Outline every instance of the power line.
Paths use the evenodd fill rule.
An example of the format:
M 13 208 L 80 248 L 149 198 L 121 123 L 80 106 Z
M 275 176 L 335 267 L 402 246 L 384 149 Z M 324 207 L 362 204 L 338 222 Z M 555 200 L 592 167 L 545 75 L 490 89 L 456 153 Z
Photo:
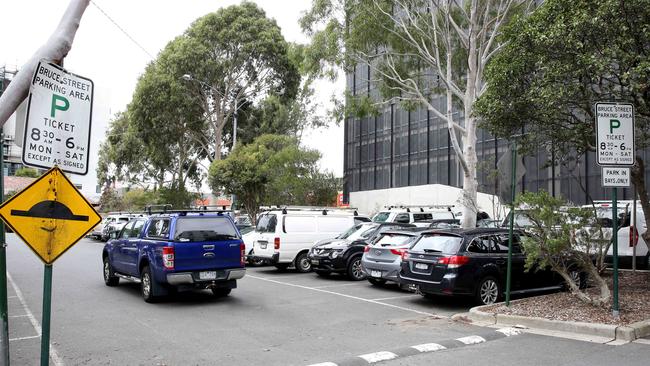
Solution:
M 145 53 L 153 60 L 156 58 L 150 53 L 139 43 L 114 20 L 101 8 L 92 0 L 89 1 L 111 22 L 125 35 L 138 47 Z

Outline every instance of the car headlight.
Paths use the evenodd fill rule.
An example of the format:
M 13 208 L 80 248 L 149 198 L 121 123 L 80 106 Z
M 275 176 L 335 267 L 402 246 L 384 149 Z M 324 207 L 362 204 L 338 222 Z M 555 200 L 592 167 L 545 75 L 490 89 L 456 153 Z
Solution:
M 330 257 L 333 259 L 337 258 L 340 254 L 342 252 L 337 251 L 333 251 L 330 253 Z

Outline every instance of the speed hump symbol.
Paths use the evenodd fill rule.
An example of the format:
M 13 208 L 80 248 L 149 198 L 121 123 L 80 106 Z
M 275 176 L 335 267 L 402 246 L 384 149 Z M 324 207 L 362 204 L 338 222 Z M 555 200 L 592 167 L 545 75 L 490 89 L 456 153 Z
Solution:
M 51 264 L 68 249 L 82 238 L 95 226 L 101 221 L 101 217 L 58 167 L 54 167 L 22 191 L 0 206 L 0 216 L 5 222 L 32 250 L 45 264 Z

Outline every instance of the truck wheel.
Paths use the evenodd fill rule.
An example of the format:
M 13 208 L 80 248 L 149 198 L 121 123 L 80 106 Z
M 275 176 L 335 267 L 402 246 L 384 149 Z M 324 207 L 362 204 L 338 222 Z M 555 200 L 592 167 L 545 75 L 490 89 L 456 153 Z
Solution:
M 366 274 L 364 272 L 362 268 L 361 261 L 361 256 L 357 255 L 357 256 L 352 258 L 348 265 L 347 272 L 349 279 L 356 281 L 362 280 L 366 278 Z
M 482 278 L 477 287 L 475 296 L 478 303 L 482 305 L 488 305 L 492 304 L 496 302 L 500 299 L 501 295 L 501 289 L 497 279 L 491 276 L 487 276 Z
M 149 266 L 145 266 L 142 270 L 141 277 L 141 290 L 142 296 L 145 302 L 150 303 L 155 303 L 158 299 L 154 294 L 154 280 Z
M 311 263 L 308 257 L 307 258 L 307 253 L 300 253 L 295 259 L 295 267 L 297 272 L 302 273 L 306 273 L 311 272 L 312 268 Z
M 214 296 L 217 297 L 224 297 L 228 296 L 231 292 L 231 289 L 229 288 L 212 288 L 211 290 Z
M 118 285 L 119 283 L 119 277 L 115 276 L 111 265 L 109 261 L 108 256 L 106 256 L 103 260 L 103 275 L 106 286 L 108 286 L 113 287 Z

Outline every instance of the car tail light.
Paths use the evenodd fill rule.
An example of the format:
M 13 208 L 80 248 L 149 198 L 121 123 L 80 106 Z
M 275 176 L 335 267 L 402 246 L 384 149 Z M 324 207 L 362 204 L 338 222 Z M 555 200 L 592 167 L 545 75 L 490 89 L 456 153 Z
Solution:
M 457 268 L 463 265 L 468 263 L 470 260 L 470 258 L 465 256 L 449 256 L 447 257 L 443 257 L 438 259 L 438 264 L 444 264 L 448 266 L 448 268 Z
M 406 250 L 404 250 L 401 254 L 402 261 L 406 261 L 405 260 L 409 259 L 410 255 L 410 253 Z
M 167 246 L 162 248 L 162 252 L 163 266 L 166 269 L 174 269 L 174 247 L 167 247 Z
M 363 252 L 366 253 L 370 251 L 370 246 L 368 245 L 367 244 L 364 248 Z
M 408 250 L 406 249 L 390 249 L 390 251 L 392 254 L 401 256 Z
M 245 249 L 245 245 L 242 241 L 240 244 L 240 254 L 241 252 L 240 262 L 241 266 L 243 266 L 245 265 L 246 257 Z
M 636 246 L 638 242 L 639 236 L 636 226 L 631 226 L 631 228 L 629 232 L 629 246 L 632 247 Z
M 274 248 L 275 250 L 279 250 L 280 248 L 280 239 L 279 237 L 275 237 L 274 240 Z

